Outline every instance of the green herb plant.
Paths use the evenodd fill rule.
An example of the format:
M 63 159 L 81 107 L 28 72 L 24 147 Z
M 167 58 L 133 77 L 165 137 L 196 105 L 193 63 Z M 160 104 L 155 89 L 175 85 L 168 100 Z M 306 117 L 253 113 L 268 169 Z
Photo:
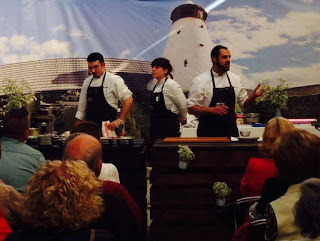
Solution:
M 187 162 L 192 160 L 196 157 L 195 156 L 191 149 L 186 145 L 178 145 L 179 150 L 178 151 L 179 155 L 179 159 L 182 161 L 187 161 Z
M 14 109 L 19 109 L 36 100 L 34 93 L 31 88 L 27 83 L 27 82 L 23 80 L 18 84 L 15 80 L 7 79 L 5 81 L 6 83 L 3 89 L 4 94 L 7 95 L 8 99 L 8 103 L 4 106 L 5 112 L 7 112 Z
M 263 80 L 260 86 L 261 86 L 259 91 L 264 90 L 264 94 L 260 97 L 256 99 L 257 102 L 264 101 L 270 101 L 271 104 L 282 109 L 285 109 L 287 105 L 288 99 L 287 89 L 289 88 L 289 84 L 287 82 L 284 78 L 280 78 L 276 86 L 270 86 L 269 83 L 269 79 Z
M 227 184 L 228 183 L 222 182 L 214 182 L 212 187 L 214 192 L 216 196 L 220 199 L 226 198 L 227 196 L 231 194 L 232 190 Z

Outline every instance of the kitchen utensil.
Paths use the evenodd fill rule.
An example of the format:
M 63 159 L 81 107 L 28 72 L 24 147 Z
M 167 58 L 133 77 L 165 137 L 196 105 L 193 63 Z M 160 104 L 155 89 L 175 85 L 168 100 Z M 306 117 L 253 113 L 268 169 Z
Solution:
M 259 122 L 260 114 L 258 113 L 246 113 L 244 116 L 244 120 L 246 124 L 253 124 Z

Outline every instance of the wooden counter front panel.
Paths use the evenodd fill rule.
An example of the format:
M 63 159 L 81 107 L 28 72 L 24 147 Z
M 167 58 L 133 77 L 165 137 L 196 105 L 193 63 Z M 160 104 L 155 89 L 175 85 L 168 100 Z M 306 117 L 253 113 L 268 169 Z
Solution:
M 247 164 L 250 157 L 257 155 L 257 145 L 234 145 L 233 143 L 217 144 L 187 144 L 196 156 L 191 162 L 186 170 L 182 170 L 178 168 L 178 145 L 156 143 L 152 155 L 152 163 L 151 181 L 152 185 L 150 194 L 151 202 L 151 217 L 153 220 L 150 231 L 151 240 L 163 241 L 174 240 L 188 240 L 192 241 L 205 240 L 220 240 L 218 241 L 231 240 L 233 231 L 232 225 L 226 225 L 222 219 L 217 216 L 216 209 L 215 198 L 212 188 L 212 184 L 216 181 L 224 181 L 233 189 L 232 193 L 228 199 L 229 202 L 240 197 L 239 185 Z

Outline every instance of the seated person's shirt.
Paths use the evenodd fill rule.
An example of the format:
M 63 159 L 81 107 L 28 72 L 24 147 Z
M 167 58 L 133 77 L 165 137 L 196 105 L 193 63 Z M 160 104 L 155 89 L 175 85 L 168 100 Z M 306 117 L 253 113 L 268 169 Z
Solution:
M 41 164 L 45 163 L 45 159 L 41 152 L 38 151 L 16 139 L 1 137 L 2 145 L 2 150 L 0 162 L 0 179 L 6 184 L 11 186 L 19 192 L 23 192 L 30 178 L 34 174 Z
M 137 220 L 134 213 L 127 202 L 123 198 L 111 193 L 107 192 L 103 192 L 102 196 L 104 200 L 104 211 L 102 215 L 99 219 L 92 222 L 90 227 L 94 229 L 107 229 L 111 231 L 114 235 L 117 241 L 139 241 L 143 240 L 143 231 L 137 222 Z
M 99 180 L 106 181 L 112 181 L 118 183 L 120 183 L 119 173 L 115 165 L 114 165 L 110 163 L 103 163 L 102 166 L 100 174 L 98 178 Z
M 275 176 L 277 172 L 277 168 L 273 160 L 264 158 L 250 158 L 244 175 L 241 181 L 240 190 L 243 197 L 254 196 L 260 196 L 262 191 L 263 186 L 265 182 L 268 178 L 273 177 Z

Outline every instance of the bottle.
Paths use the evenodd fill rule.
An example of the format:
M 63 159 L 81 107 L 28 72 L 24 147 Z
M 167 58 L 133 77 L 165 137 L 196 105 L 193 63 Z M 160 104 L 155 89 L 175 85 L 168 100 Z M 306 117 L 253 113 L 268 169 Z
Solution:
M 243 112 L 239 111 L 238 113 L 237 111 L 236 118 L 236 124 L 239 125 L 243 125 L 244 123 L 244 116 Z

